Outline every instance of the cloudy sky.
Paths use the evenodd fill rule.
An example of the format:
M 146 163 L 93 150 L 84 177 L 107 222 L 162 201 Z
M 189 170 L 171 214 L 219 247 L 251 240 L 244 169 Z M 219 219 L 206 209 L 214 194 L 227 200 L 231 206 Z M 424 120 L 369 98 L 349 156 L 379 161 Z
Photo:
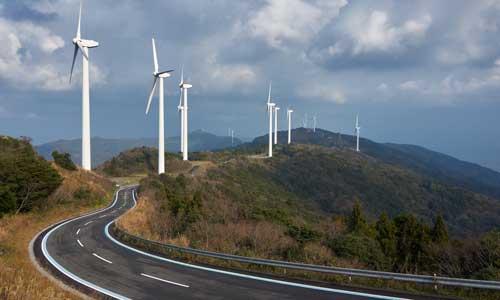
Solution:
M 161 68 L 179 68 L 184 65 L 186 75 L 194 86 L 191 90 L 190 105 L 191 129 L 202 129 L 224 135 L 229 127 L 234 128 L 238 136 L 251 137 L 265 133 L 265 113 L 268 81 L 273 80 L 273 96 L 281 107 L 291 106 L 296 110 L 295 125 L 299 127 L 306 112 L 310 116 L 317 114 L 319 127 L 352 134 L 355 114 L 360 114 L 363 135 L 377 141 L 416 144 L 500 170 L 500 128 L 497 117 L 500 111 L 500 1 L 363 1 L 341 0 L 262 0 L 248 1 L 222 0 L 120 0 L 85 0 L 82 25 L 83 37 L 100 41 L 100 47 L 91 51 L 91 81 L 92 135 L 107 137 L 156 137 L 157 106 L 147 118 L 144 114 L 148 91 L 152 81 L 151 37 L 156 37 Z M 0 134 L 31 136 L 36 144 L 62 138 L 79 138 L 81 127 L 81 58 L 77 63 L 75 80 L 71 86 L 68 82 L 79 0 L 0 0 Z M 180 71 L 166 81 L 167 136 L 178 134 L 178 86 Z

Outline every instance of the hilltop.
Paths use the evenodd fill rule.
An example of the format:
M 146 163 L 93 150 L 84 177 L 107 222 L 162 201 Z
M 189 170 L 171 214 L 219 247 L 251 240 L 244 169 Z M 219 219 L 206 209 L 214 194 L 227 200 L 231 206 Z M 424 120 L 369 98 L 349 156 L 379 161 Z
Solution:
M 157 147 L 158 142 L 156 138 L 117 139 L 95 137 L 91 139 L 92 151 L 92 165 L 96 166 L 112 158 L 121 152 L 130 149 L 138 147 Z M 231 137 L 225 136 L 219 136 L 199 130 L 197 130 L 189 133 L 189 147 L 190 151 L 210 151 L 233 147 Z M 76 164 L 81 164 L 81 139 L 73 139 L 71 140 L 60 140 L 39 145 L 35 147 L 38 153 L 47 159 L 51 159 L 51 153 L 55 150 L 61 152 L 65 152 L 70 154 Z M 175 154 L 180 148 L 180 137 L 166 137 L 166 150 Z M 234 140 L 234 146 L 240 145 L 242 141 L 236 137 Z
M 500 199 L 500 173 L 473 163 L 462 161 L 451 156 L 430 150 L 420 146 L 389 143 L 378 143 L 361 137 L 360 142 L 361 152 L 366 155 L 377 159 L 388 164 L 394 165 L 411 170 L 419 174 L 433 178 L 443 183 L 452 185 Z M 339 149 L 355 149 L 355 136 L 332 132 L 318 128 L 315 133 L 311 129 L 300 128 L 292 130 L 294 144 L 310 144 Z M 255 138 L 251 143 L 240 146 L 243 148 L 256 148 L 258 149 L 267 144 L 267 135 Z M 284 131 L 278 134 L 280 144 L 286 143 L 286 132 Z

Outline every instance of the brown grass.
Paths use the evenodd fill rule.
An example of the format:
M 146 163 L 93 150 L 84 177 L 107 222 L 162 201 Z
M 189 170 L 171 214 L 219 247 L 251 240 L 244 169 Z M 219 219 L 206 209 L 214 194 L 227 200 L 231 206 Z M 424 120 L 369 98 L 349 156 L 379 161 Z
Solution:
M 47 201 L 47 206 L 41 210 L 24 214 L 6 216 L 0 220 L 0 299 L 10 300 L 33 299 L 80 299 L 76 296 L 63 290 L 36 270 L 30 261 L 28 247 L 31 240 L 41 230 L 58 221 L 104 206 L 107 200 L 111 199 L 112 184 L 105 179 L 92 173 L 82 172 L 70 172 L 59 170 L 65 179 L 62 185 Z M 91 199 L 77 199 L 73 197 L 75 191 L 83 185 L 91 191 Z

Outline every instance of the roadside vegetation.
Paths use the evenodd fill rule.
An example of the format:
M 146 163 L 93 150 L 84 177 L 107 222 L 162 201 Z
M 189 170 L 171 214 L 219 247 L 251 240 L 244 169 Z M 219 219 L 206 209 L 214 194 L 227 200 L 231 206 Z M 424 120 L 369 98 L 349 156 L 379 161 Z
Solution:
M 189 174 L 151 175 L 141 181 L 139 206 L 118 221 L 118 227 L 131 234 L 161 242 L 238 255 L 333 266 L 361 268 L 386 271 L 491 280 L 500 280 L 500 232 L 497 228 L 498 220 L 496 200 L 458 188 L 445 185 L 403 169 L 381 163 L 376 160 L 347 151 L 327 149 L 322 147 L 300 145 L 281 148 L 273 161 L 235 151 L 195 154 L 195 158 L 211 161 L 214 166 L 199 176 Z M 497 293 L 472 291 L 457 293 L 471 299 L 496 299 Z M 486 204 L 491 204 L 488 212 L 483 210 Z M 440 290 L 444 294 L 458 292 Z
M 77 299 L 79 298 L 61 289 L 39 272 L 33 265 L 29 258 L 28 245 L 32 238 L 40 231 L 50 225 L 59 221 L 106 205 L 111 199 L 113 188 L 112 183 L 103 177 L 90 173 L 77 170 L 71 171 L 46 161 L 36 155 L 27 139 L 21 140 L 5 137 L 0 137 L 0 165 L 9 167 L 8 172 L 0 166 L 0 179 L 2 183 L 0 187 L 7 188 L 14 198 L 17 206 L 4 211 L 0 218 L 0 299 L 16 300 L 27 299 Z M 29 196 L 20 210 L 20 203 L 31 188 Z M 30 188 L 30 180 L 34 180 L 37 184 Z M 0 201 L 6 200 L 0 196 Z

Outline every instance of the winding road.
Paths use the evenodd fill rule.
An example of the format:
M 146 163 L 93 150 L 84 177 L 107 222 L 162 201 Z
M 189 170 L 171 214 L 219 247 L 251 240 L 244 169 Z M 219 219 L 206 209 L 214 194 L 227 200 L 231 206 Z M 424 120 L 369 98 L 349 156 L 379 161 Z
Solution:
M 61 222 L 42 232 L 34 242 L 34 251 L 39 261 L 57 277 L 87 294 L 95 293 L 106 298 L 127 299 L 333 299 L 337 300 L 366 299 L 403 299 L 390 294 L 382 295 L 352 290 L 348 290 L 344 287 L 322 286 L 246 273 L 241 273 L 180 262 L 149 254 L 123 244 L 112 237 L 108 232 L 110 224 L 128 210 L 134 207 L 136 203 L 134 187 L 126 187 L 117 192 L 113 203 L 106 209 L 84 216 Z

